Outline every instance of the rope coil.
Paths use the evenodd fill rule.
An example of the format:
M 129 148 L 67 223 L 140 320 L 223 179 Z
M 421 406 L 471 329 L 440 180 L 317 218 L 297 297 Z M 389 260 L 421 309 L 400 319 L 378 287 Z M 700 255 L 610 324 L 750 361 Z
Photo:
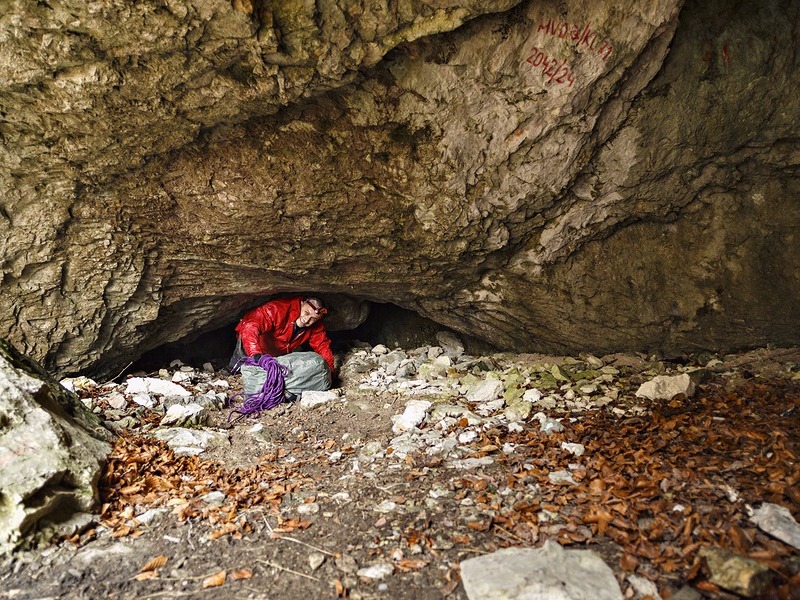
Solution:
M 285 376 L 289 374 L 289 369 L 276 361 L 274 357 L 264 354 L 257 361 L 248 356 L 243 359 L 241 365 L 258 366 L 266 372 L 266 377 L 262 388 L 257 392 L 250 394 L 237 394 L 229 399 L 230 404 L 237 397 L 245 397 L 241 408 L 232 410 L 228 417 L 228 422 L 231 423 L 231 419 L 234 413 L 240 415 L 233 422 L 247 415 L 252 415 L 275 407 L 284 401 L 285 381 Z

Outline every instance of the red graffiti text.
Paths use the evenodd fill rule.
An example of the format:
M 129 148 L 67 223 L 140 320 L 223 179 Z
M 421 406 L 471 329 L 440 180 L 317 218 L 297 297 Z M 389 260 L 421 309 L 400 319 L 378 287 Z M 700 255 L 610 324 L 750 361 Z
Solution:
M 559 61 L 554 57 L 550 57 L 545 53 L 537 48 L 533 48 L 531 53 L 525 61 L 535 68 L 541 68 L 546 83 L 565 84 L 572 86 L 574 82 L 574 76 L 570 66 L 566 65 L 566 60 Z
M 613 46 L 610 41 L 606 38 L 598 45 L 599 38 L 597 33 L 591 29 L 590 23 L 586 23 L 585 25 L 571 24 L 565 21 L 560 23 L 552 19 L 542 20 L 538 27 L 537 32 L 544 32 L 552 36 L 562 39 L 572 40 L 576 46 L 584 46 L 595 52 L 597 55 L 601 56 L 603 61 L 606 61 L 613 52 Z

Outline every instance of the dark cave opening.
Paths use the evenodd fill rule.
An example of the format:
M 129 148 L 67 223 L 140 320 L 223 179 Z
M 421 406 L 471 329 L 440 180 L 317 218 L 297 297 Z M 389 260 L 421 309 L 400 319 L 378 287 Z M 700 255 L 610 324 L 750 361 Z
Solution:
M 371 345 L 383 344 L 389 347 L 415 348 L 421 346 L 437 344 L 436 333 L 447 328 L 415 312 L 390 303 L 370 302 L 367 319 L 354 329 L 328 331 L 334 354 L 343 353 L 359 343 L 367 343 Z M 231 356 L 236 342 L 235 327 L 238 319 L 227 326 L 161 346 L 147 352 L 131 365 L 125 372 L 152 372 L 167 366 L 176 359 L 187 365 L 199 368 L 208 362 L 217 370 L 226 367 Z M 483 353 L 494 350 L 486 344 L 454 332 L 467 346 Z

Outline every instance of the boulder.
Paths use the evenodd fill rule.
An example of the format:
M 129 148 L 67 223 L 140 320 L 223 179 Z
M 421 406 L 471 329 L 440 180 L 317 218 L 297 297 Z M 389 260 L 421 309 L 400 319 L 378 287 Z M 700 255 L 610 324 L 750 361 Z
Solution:
M 682 374 L 674 376 L 657 376 L 641 385 L 636 392 L 636 396 L 653 400 L 670 400 L 680 394 L 690 397 L 694 394 L 695 389 L 695 385 L 688 374 Z
M 485 555 L 461 561 L 461 576 L 468 600 L 519 600 L 536 598 L 566 600 L 622 600 L 623 596 L 613 572 L 593 550 L 566 550 L 556 542 L 546 541 L 542 548 L 507 548 Z
M 23 543 L 46 539 L 56 534 L 71 534 L 75 524 L 85 523 L 80 516 L 93 510 L 98 499 L 97 485 L 105 459 L 111 448 L 106 430 L 102 428 L 96 416 L 86 410 L 76 396 L 60 385 L 38 366 L 5 341 L 0 340 L 0 501 L 0 553 L 7 553 Z

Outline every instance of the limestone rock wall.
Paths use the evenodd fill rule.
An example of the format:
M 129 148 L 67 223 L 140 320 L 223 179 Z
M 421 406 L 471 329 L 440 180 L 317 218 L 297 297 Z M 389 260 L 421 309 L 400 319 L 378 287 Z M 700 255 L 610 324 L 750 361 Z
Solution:
M 111 447 L 97 417 L 83 407 L 78 399 L 70 394 L 36 365 L 0 339 L 0 482 L 0 555 L 8 552 L 37 530 L 44 535 L 49 528 L 51 533 L 72 533 L 70 527 L 80 524 L 77 515 L 93 511 L 97 500 L 97 485 L 102 465 Z
M 235 321 L 243 310 L 269 294 L 302 290 L 398 304 L 458 330 L 510 349 L 547 351 L 688 350 L 796 342 L 800 339 L 798 214 L 797 63 L 799 8 L 787 0 L 771 0 L 756 8 L 736 1 L 585 3 L 574 1 L 400 3 L 382 11 L 356 3 L 344 13 L 335 4 L 176 1 L 163 3 L 50 4 L 50 10 L 19 2 L 0 17 L 9 27 L 3 41 L 17 60 L 3 63 L 10 82 L 0 93 L 4 145 L 0 174 L 5 199 L 0 212 L 0 331 L 56 372 L 108 371 L 155 346 Z

